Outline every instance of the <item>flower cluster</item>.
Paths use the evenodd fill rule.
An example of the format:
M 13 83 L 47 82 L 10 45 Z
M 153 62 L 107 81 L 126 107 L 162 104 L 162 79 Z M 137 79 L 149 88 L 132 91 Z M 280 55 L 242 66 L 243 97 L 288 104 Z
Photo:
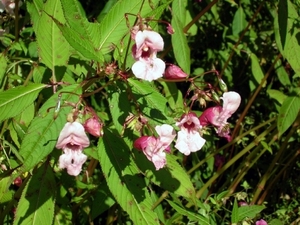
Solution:
M 236 111 L 240 104 L 241 98 L 239 94 L 235 92 L 225 92 L 221 98 L 223 101 L 223 106 L 217 106 L 206 109 L 199 118 L 195 113 L 191 112 L 184 114 L 176 124 L 176 126 L 180 129 L 177 134 L 177 138 L 174 147 L 186 156 L 193 152 L 199 151 L 204 145 L 206 141 L 201 135 L 201 131 L 205 126 L 212 125 L 217 128 L 217 134 L 221 137 L 225 137 L 229 142 L 231 139 L 230 132 L 227 120 Z M 134 143 L 134 147 L 143 151 L 147 158 L 154 163 L 155 168 L 158 170 L 162 168 L 166 165 L 166 152 L 170 152 L 170 145 L 175 138 L 175 132 L 172 126 L 165 124 L 161 126 L 156 126 L 155 129 L 159 137 L 149 136 L 143 136 L 137 139 Z

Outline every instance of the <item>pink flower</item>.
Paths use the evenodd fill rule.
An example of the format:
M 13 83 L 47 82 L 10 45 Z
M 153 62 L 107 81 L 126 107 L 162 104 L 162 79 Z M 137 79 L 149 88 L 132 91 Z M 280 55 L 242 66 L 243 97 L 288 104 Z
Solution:
M 229 141 L 231 141 L 230 131 L 229 128 L 228 123 L 227 121 L 238 108 L 240 104 L 241 100 L 241 98 L 239 94 L 235 92 L 225 92 L 221 98 L 222 100 L 223 98 L 223 107 L 219 106 L 211 107 L 205 110 L 202 114 L 199 119 L 202 126 L 206 126 L 210 124 L 216 127 L 217 129 L 217 133 L 220 137 L 224 137 Z
M 151 59 L 153 58 L 148 58 L 150 59 L 139 59 L 141 60 L 135 62 L 132 67 L 132 71 L 133 73 L 137 78 L 149 81 L 155 80 L 162 77 L 165 69 L 165 64 L 161 59 L 157 58 Z
M 160 59 L 156 57 L 158 51 L 162 50 L 164 46 L 164 42 L 162 38 L 158 33 L 154 31 L 145 30 L 143 31 L 138 31 L 135 36 L 135 44 L 132 49 L 133 57 L 135 58 L 136 62 L 133 64 L 132 69 L 133 74 L 138 78 L 149 81 L 155 80 L 163 76 L 163 73 L 165 69 L 165 63 Z
M 183 115 L 180 121 L 175 124 L 180 128 L 175 146 L 180 152 L 188 156 L 191 152 L 195 152 L 201 149 L 205 143 L 205 139 L 201 137 L 199 132 L 202 127 L 201 128 L 200 122 L 195 113 L 190 112 L 190 113 Z
M 102 128 L 102 123 L 100 123 L 99 119 L 95 117 L 93 117 L 89 118 L 89 119 L 85 121 L 84 126 L 85 131 L 92 135 L 96 137 L 99 137 L 103 135 Z
M 180 67 L 177 66 L 172 64 L 173 65 L 168 66 L 166 70 L 165 71 L 164 77 L 167 79 L 182 79 L 187 77 L 188 75 L 182 71 Z
M 84 164 L 87 159 L 87 156 L 80 151 L 75 151 L 71 149 L 67 148 L 63 149 L 64 153 L 59 158 L 59 168 L 63 169 L 66 168 L 69 175 L 76 176 L 80 173 L 82 169 L 82 165 Z
M 162 51 L 164 46 L 164 42 L 162 37 L 158 33 L 154 31 L 145 30 L 143 31 L 138 31 L 135 36 L 135 44 L 133 48 L 133 52 L 135 60 L 140 60 L 140 58 L 146 58 L 144 59 L 152 58 L 156 58 L 156 55 L 158 51 Z
M 64 153 L 60 156 L 59 161 L 59 166 L 61 169 L 66 168 L 69 175 L 77 176 L 81 172 L 81 168 L 83 164 L 86 160 L 87 156 L 82 153 L 83 148 L 88 147 L 90 143 L 88 138 L 84 130 L 83 125 L 78 122 L 67 122 L 60 133 L 56 146 L 59 149 L 63 149 Z
M 84 130 L 84 128 L 82 124 L 78 122 L 67 122 L 60 133 L 56 146 L 57 149 L 61 149 L 68 148 L 75 150 L 81 150 L 86 147 L 88 147 L 90 143 L 88 138 Z
M 155 166 L 156 170 L 158 170 L 164 167 L 166 163 L 166 155 L 165 151 L 169 151 L 169 146 L 175 137 L 175 132 L 172 126 L 165 124 L 161 126 L 156 126 L 155 129 L 157 132 L 159 136 L 158 138 L 151 136 L 143 136 L 139 138 L 134 142 L 134 146 L 135 148 L 143 151 L 149 161 L 153 162 L 154 166 Z
M 265 220 L 261 219 L 262 220 L 256 221 L 256 225 L 268 225 L 268 224 Z

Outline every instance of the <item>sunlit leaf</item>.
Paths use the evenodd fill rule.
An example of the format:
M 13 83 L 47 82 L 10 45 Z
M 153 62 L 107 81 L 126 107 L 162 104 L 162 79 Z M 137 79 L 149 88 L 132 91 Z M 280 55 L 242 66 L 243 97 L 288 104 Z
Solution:
M 98 152 L 100 164 L 109 188 L 113 196 L 120 205 L 129 215 L 134 224 L 160 224 L 156 214 L 151 209 L 153 203 L 149 194 L 144 180 L 139 174 L 138 170 L 131 156 L 129 147 L 119 135 L 113 133 L 109 130 L 105 130 L 103 138 L 100 139 L 98 145 Z
M 232 32 L 234 36 L 239 36 L 240 32 L 241 32 L 245 29 L 247 25 L 246 16 L 242 7 L 239 7 L 236 12 L 233 19 L 232 26 Z
M 15 225 L 20 224 L 27 224 L 38 225 L 42 224 L 45 225 L 49 224 L 50 225 L 53 223 L 54 211 L 55 206 L 54 204 L 56 196 L 56 188 L 57 188 L 54 175 L 51 167 L 50 166 L 49 162 L 45 162 L 41 167 L 37 169 L 28 182 L 22 193 L 22 195 L 17 207 L 14 222 Z
M 300 93 L 299 91 L 293 96 L 288 96 L 284 101 L 280 109 L 278 118 L 277 123 L 277 125 L 279 132 L 280 137 L 294 122 L 296 119 L 300 109 Z
M 31 84 L 27 86 L 20 86 L 13 89 L 10 89 L 1 93 L 0 94 L 0 121 L 13 117 L 19 114 L 34 101 L 41 90 L 47 86 L 43 84 Z

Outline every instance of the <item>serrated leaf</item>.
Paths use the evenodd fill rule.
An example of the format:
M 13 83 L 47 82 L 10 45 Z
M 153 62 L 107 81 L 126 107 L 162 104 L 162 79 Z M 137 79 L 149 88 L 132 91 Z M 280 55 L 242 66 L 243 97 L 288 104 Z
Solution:
M 275 39 L 278 47 L 283 56 L 287 59 L 293 69 L 296 73 L 300 73 L 300 55 L 298 54 L 300 50 L 299 41 L 298 21 L 299 17 L 297 11 L 292 3 L 288 0 L 280 0 L 278 6 L 278 15 L 275 16 L 274 26 L 275 34 Z
M 20 86 L 0 93 L 0 121 L 13 117 L 19 114 L 31 104 L 32 104 L 41 90 L 47 86 L 43 84 L 30 84 L 27 86 Z
M 23 224 L 40 225 L 40 224 L 47 225 L 51 225 L 53 221 L 55 204 L 56 190 L 57 188 L 54 175 L 51 167 L 50 166 L 49 162 L 45 162 L 42 166 L 35 171 L 23 190 L 22 195 L 18 204 L 16 211 L 14 222 L 15 225 L 19 224 Z
M 234 36 L 239 36 L 240 32 L 241 32 L 246 28 L 247 24 L 246 17 L 244 11 L 242 7 L 239 7 L 236 12 L 233 19 L 232 26 L 232 32 Z
M 126 92 L 126 88 L 123 82 L 116 81 L 116 86 L 111 85 L 107 88 L 107 92 L 109 105 L 109 110 L 110 110 L 113 122 L 117 131 L 121 134 L 123 129 L 123 124 L 125 123 L 126 117 L 130 115 L 128 114 L 132 111 L 131 110 L 130 102 L 128 98 L 128 93 Z
M 41 61 L 54 72 L 55 66 L 59 66 L 66 65 L 70 54 L 69 51 L 69 45 L 60 31 L 56 24 L 49 16 L 50 15 L 63 23 L 65 22 L 60 1 L 58 0 L 48 0 L 44 5 L 42 14 L 38 22 L 36 33 L 37 37 L 37 41 L 39 48 L 39 56 Z
M 172 23 L 172 25 L 175 31 L 171 38 L 172 44 L 174 47 L 173 49 L 175 58 L 178 64 L 185 73 L 190 74 L 190 66 L 191 62 L 190 57 L 190 49 L 187 42 L 187 39 L 183 32 L 183 25 L 179 19 L 178 19 L 176 14 L 173 14 Z
M 134 101 L 137 101 L 143 114 L 149 118 L 157 123 L 165 123 L 172 124 L 174 123 L 174 119 L 167 116 L 165 111 L 166 111 L 167 100 L 166 99 L 163 95 L 161 95 L 155 87 L 151 86 L 151 83 L 145 81 L 133 79 L 128 79 L 128 82 L 132 89 L 132 92 L 134 96 Z
M 62 97 L 62 105 L 64 101 L 73 102 L 78 102 L 78 96 L 72 93 L 81 94 L 81 89 L 80 85 L 75 84 L 64 88 L 60 91 L 55 94 L 43 104 L 38 113 L 38 116 L 34 118 L 28 129 L 26 134 L 21 144 L 20 153 L 24 159 L 24 163 L 20 169 L 21 172 L 26 172 L 31 169 L 35 166 L 50 153 L 54 148 L 58 137 L 60 132 L 64 125 L 67 121 L 67 114 L 71 112 L 71 107 L 63 107 L 62 106 L 55 119 L 54 108 L 57 103 L 59 93 L 63 92 Z
M 237 201 L 238 200 L 234 199 L 234 203 L 231 215 L 231 223 L 234 223 L 232 224 L 239 222 L 239 214 Z
M 278 115 L 277 125 L 279 132 L 279 136 L 280 136 L 293 124 L 296 119 L 300 109 L 300 101 L 299 92 L 294 96 L 290 96 L 285 99 L 279 111 L 279 117 Z
M 160 84 L 164 87 L 164 91 L 165 97 L 166 98 L 171 109 L 172 109 L 175 111 L 181 108 L 183 108 L 184 105 L 183 100 L 182 92 L 179 90 L 178 89 L 175 83 L 167 82 L 160 82 Z
M 249 206 L 244 206 L 238 207 L 238 214 L 239 218 L 238 221 L 242 221 L 243 219 L 248 218 L 252 219 L 259 213 L 264 209 L 266 208 L 265 206 L 257 205 L 251 205 Z
M 125 0 L 121 0 L 114 4 L 114 5 L 106 15 L 100 23 L 101 40 L 96 49 L 101 49 L 102 54 L 106 54 L 113 50 L 116 45 L 121 41 L 125 34 L 129 32 L 130 28 L 127 26 L 126 21 L 125 14 L 137 15 L 141 7 L 143 1 L 137 0 L 133 0 L 129 1 Z M 142 17 L 154 10 L 150 7 L 149 2 L 145 1 L 140 14 Z M 128 16 L 128 21 L 131 26 L 134 26 L 133 22 L 137 19 L 133 16 Z M 159 1 L 155 0 L 150 2 L 155 8 Z
M 114 134 L 109 130 L 105 130 L 103 138 L 99 139 L 98 146 L 99 161 L 110 191 L 116 200 L 120 205 L 129 215 L 134 224 L 144 225 L 145 224 L 159 224 L 157 216 L 151 209 L 153 203 L 147 189 L 143 178 L 139 176 L 138 170 L 131 156 L 129 147 L 119 135 Z
M 199 224 L 204 225 L 211 225 L 211 224 L 208 218 L 206 218 L 203 216 L 199 214 L 197 214 L 181 207 L 169 200 L 166 201 L 171 205 L 171 207 L 174 209 L 180 214 L 184 216 L 187 216 L 190 220 L 197 221 Z

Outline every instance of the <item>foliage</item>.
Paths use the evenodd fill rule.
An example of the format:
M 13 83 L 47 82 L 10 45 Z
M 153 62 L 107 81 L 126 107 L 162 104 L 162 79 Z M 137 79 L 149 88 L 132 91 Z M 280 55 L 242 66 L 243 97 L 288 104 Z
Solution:
M 299 155 L 300 63 L 299 2 L 291 0 L 194 1 L 190 0 L 108 0 L 104 1 L 54 0 L 16 0 L 12 2 L 2 0 L 0 40 L 0 145 L 0 224 L 205 224 L 209 225 L 234 224 L 253 224 L 262 219 L 271 225 L 284 224 L 298 224 L 300 194 L 298 174 L 300 167 Z M 65 124 L 81 123 L 78 129 L 67 129 Z M 63 138 L 68 143 L 58 144 L 59 137 Z M 174 73 L 169 65 L 176 65 Z M 89 141 L 85 139 L 87 132 Z

